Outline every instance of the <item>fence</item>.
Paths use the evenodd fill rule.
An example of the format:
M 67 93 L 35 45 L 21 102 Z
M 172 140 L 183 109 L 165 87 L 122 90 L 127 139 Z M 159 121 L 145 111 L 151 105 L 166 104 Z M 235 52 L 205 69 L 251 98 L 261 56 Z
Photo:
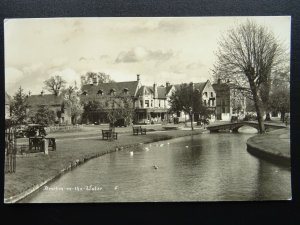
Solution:
M 16 172 L 16 162 L 17 144 L 16 133 L 14 129 L 13 128 L 9 128 L 5 130 L 5 173 L 12 173 Z
M 83 125 L 74 125 L 72 126 L 52 126 L 45 128 L 48 133 L 53 133 L 62 131 L 63 132 L 67 132 L 74 131 L 82 129 Z

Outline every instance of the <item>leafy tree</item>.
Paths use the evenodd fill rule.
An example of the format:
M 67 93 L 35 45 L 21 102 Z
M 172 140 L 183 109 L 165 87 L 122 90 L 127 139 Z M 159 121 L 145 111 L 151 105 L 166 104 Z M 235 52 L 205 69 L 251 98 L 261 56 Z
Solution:
M 116 96 L 112 97 L 108 97 L 105 102 L 105 103 L 107 107 L 107 117 L 110 123 L 111 128 L 114 129 L 115 124 L 118 120 L 123 119 L 124 119 L 125 125 L 129 125 L 131 123 L 133 116 L 134 112 L 134 108 L 132 98 L 127 94 L 123 94 Z
M 55 120 L 55 115 L 54 111 L 50 110 L 48 106 L 42 105 L 38 107 L 38 109 L 36 113 L 35 112 L 34 122 L 40 124 L 44 126 L 47 126 L 53 124 Z
M 284 122 L 285 114 L 290 111 L 290 94 L 288 89 L 280 88 L 275 90 L 274 90 L 270 96 L 270 101 L 271 109 L 272 109 L 276 112 L 280 112 L 281 114 L 281 121 Z
M 68 88 L 63 90 L 62 93 L 64 97 L 64 103 L 70 110 L 72 123 L 75 124 L 77 123 L 77 118 L 81 115 L 83 111 L 83 107 L 80 101 L 79 95 L 79 91 L 77 87 L 78 86 L 69 86 Z
M 81 85 L 85 85 L 88 84 L 93 81 L 93 78 L 97 78 L 97 82 L 100 83 L 110 83 L 115 81 L 112 78 L 111 80 L 111 76 L 102 72 L 96 72 L 98 73 L 92 72 L 87 72 L 85 75 L 81 76 Z
M 171 108 L 170 107 L 170 112 L 176 113 L 182 111 L 186 114 L 190 115 L 191 121 L 191 127 L 193 131 L 193 118 L 195 113 L 196 113 L 204 117 L 208 117 L 210 113 L 210 112 L 207 107 L 205 107 L 202 103 L 202 99 L 201 92 L 198 90 L 193 88 L 193 84 L 192 83 L 188 84 L 185 83 L 180 85 L 180 87 L 175 90 L 170 97 L 169 101 Z
M 250 96 L 253 99 L 258 119 L 260 133 L 264 133 L 265 129 L 263 119 L 263 114 L 264 108 L 262 104 L 269 100 L 268 96 L 270 90 L 269 83 L 272 78 L 271 75 L 273 71 L 281 67 L 282 63 L 286 63 L 287 59 L 280 45 L 279 41 L 275 38 L 274 34 L 265 27 L 259 25 L 248 20 L 247 22 L 236 27 L 228 31 L 228 32 L 219 43 L 219 48 L 216 54 L 217 60 L 214 66 L 213 71 L 215 78 L 219 78 L 224 80 L 229 79 L 238 85 L 249 89 Z
M 44 81 L 45 87 L 47 90 L 57 96 L 59 95 L 61 90 L 63 90 L 66 84 L 66 82 L 61 76 L 57 75 L 55 76 L 53 76 L 48 79 Z
M 286 113 L 290 111 L 290 79 L 289 72 L 285 71 L 287 72 L 282 72 L 276 73 L 273 80 L 271 93 L 270 98 L 270 103 L 269 105 L 270 109 L 276 112 L 280 112 L 281 114 L 281 121 L 284 122 L 285 114 Z
M 12 114 L 11 118 L 14 124 L 22 124 L 26 123 L 27 119 L 27 107 L 28 109 L 27 97 L 24 91 L 20 86 L 18 90 L 16 93 L 13 98 L 13 100 L 11 103 L 11 114 Z

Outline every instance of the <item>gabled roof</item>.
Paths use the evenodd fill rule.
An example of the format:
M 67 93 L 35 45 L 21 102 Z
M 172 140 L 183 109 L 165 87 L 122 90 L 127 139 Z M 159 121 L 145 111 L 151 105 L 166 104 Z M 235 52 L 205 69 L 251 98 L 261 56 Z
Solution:
M 248 88 L 241 87 L 233 83 L 216 83 L 211 85 L 213 86 L 213 87 L 215 91 L 222 91 L 227 90 L 227 91 L 231 89 L 245 90 Z
M 44 94 L 42 95 L 34 95 L 28 96 L 27 101 L 29 106 L 34 106 L 45 105 L 52 106 L 57 105 L 61 105 L 63 102 L 63 97 L 61 96 L 57 96 L 53 94 Z
M 122 94 L 124 90 L 124 89 L 128 89 L 128 93 L 132 96 L 135 96 L 139 81 L 130 81 L 128 82 L 119 82 L 105 83 L 101 83 L 97 85 L 90 84 L 84 85 L 82 87 L 82 91 L 86 91 L 88 95 L 93 95 L 97 94 L 99 90 L 102 90 L 103 91 L 103 95 L 109 95 L 111 90 L 114 89 L 116 94 Z
M 193 83 L 194 87 L 195 90 L 200 89 L 198 90 L 202 93 L 208 81 L 205 82 Z M 177 91 L 181 86 L 182 85 L 183 85 L 183 83 L 181 84 L 177 84 L 173 85 Z M 189 85 L 188 83 L 185 84 Z

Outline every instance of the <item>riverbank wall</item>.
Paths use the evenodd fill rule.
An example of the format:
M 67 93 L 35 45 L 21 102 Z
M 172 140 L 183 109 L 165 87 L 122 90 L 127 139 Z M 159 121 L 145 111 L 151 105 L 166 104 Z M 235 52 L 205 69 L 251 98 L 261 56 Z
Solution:
M 249 153 L 266 160 L 271 161 L 271 162 L 289 167 L 291 162 L 290 155 L 290 131 L 287 127 L 286 129 L 282 129 L 274 131 L 264 134 L 257 135 L 252 137 L 247 140 L 247 150 Z
M 94 158 L 99 157 L 112 152 L 128 149 L 133 149 L 143 144 L 166 140 L 181 137 L 200 134 L 207 131 L 202 129 L 198 129 L 193 131 L 189 130 L 175 130 L 160 132 L 153 132 L 146 135 L 133 136 L 132 134 L 126 133 L 119 137 L 118 140 L 112 141 L 101 140 L 100 137 L 93 139 L 84 139 L 79 142 L 75 140 L 69 140 L 64 143 L 59 143 L 57 146 L 57 151 L 51 152 L 49 156 L 41 154 L 33 157 L 24 157 L 17 158 L 17 172 L 13 174 L 5 174 L 4 203 L 16 203 L 55 180 L 65 173 Z

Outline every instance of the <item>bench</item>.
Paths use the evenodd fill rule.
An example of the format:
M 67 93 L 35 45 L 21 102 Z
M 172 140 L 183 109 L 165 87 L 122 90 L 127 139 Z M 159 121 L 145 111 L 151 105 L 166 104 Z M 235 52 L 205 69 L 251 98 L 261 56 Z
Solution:
M 135 126 L 137 127 L 133 127 L 133 135 L 139 135 L 139 133 L 142 135 L 146 135 L 146 128 L 142 128 L 141 126 Z
M 109 140 L 110 139 L 117 139 L 117 134 L 118 134 L 117 132 L 113 132 L 112 129 L 108 129 L 110 130 L 102 130 L 102 137 L 103 141 L 105 139 Z
M 45 150 L 43 148 L 43 141 L 42 137 L 30 137 L 29 140 L 29 150 L 32 150 L 33 148 L 36 150 L 41 151 Z M 55 138 L 45 138 L 48 142 L 48 147 L 51 147 L 54 152 L 56 149 L 56 142 Z

